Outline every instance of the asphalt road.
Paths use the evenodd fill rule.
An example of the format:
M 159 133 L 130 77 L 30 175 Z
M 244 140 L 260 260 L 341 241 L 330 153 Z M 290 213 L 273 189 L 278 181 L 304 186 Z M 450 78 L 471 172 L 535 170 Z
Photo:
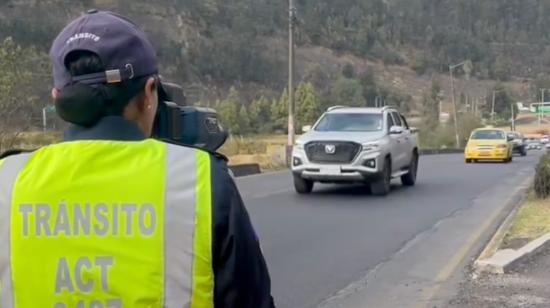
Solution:
M 447 155 L 425 156 L 421 158 L 418 183 L 413 188 L 403 188 L 397 180 L 389 197 L 373 197 L 364 186 L 318 185 L 312 195 L 300 196 L 294 193 L 289 171 L 241 178 L 237 182 L 261 241 L 272 277 L 273 293 L 278 307 L 287 308 L 318 307 L 415 307 L 409 299 L 405 299 L 410 305 L 386 300 L 390 294 L 398 300 L 400 295 L 386 292 L 401 292 L 393 284 L 411 279 L 412 274 L 407 269 L 426 262 L 417 272 L 431 273 L 431 269 L 448 262 L 466 237 L 506 200 L 505 195 L 532 174 L 534 166 L 538 159 L 538 154 L 531 153 L 526 157 L 516 157 L 512 164 L 465 164 L 462 155 Z M 437 243 L 428 251 L 421 243 L 431 241 Z M 358 296 L 361 292 L 368 294 L 369 304 Z M 384 264 L 389 270 L 374 271 Z M 403 287 L 410 287 L 408 281 Z M 431 276 L 421 279 L 431 280 Z

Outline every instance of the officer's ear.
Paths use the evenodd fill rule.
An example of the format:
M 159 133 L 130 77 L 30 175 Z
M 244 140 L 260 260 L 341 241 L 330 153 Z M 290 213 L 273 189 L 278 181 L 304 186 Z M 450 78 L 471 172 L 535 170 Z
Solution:
M 158 86 L 158 82 L 156 78 L 152 77 L 147 80 L 147 81 L 145 85 L 144 93 L 146 101 L 150 104 L 152 108 L 156 110 L 158 106 L 158 92 L 157 90 Z
M 156 112 L 156 110 L 158 103 L 157 84 L 155 78 L 151 77 L 146 82 L 143 89 L 139 95 L 135 97 L 133 102 L 135 103 L 137 108 L 139 112 L 143 114 L 148 113 L 148 109 Z
M 55 100 L 60 96 L 60 93 L 59 89 L 56 88 L 52 88 L 51 93 L 52 98 Z
M 154 121 L 156 114 L 158 106 L 157 82 L 156 78 L 152 77 L 147 80 L 144 89 L 137 102 L 136 101 L 137 107 L 139 111 L 138 121 L 140 124 L 142 130 L 148 138 L 151 135 Z

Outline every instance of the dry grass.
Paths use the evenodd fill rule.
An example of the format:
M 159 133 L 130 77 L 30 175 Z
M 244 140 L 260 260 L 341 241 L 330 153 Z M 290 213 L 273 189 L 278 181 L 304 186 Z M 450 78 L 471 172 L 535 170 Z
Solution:
M 225 155 L 230 156 L 244 154 L 263 154 L 268 153 L 271 148 L 285 147 L 286 143 L 286 136 L 282 135 L 266 135 L 262 136 L 242 137 L 230 137 L 219 151 Z
M 503 244 L 504 247 L 513 246 L 515 242 L 520 242 L 523 244 L 528 242 L 538 237 L 550 232 L 550 200 L 547 199 L 543 200 L 535 198 L 534 193 L 531 193 L 525 202 L 521 207 L 511 227 L 505 237 Z
M 286 135 L 265 135 L 244 138 L 238 137 L 234 138 L 230 138 L 219 151 L 230 158 L 230 164 L 236 164 L 259 163 L 262 169 L 267 171 L 272 170 L 278 170 L 286 168 L 285 159 L 285 147 L 287 139 Z M 10 148 L 27 149 L 36 149 L 62 140 L 62 132 L 22 132 L 13 137 L 16 138 L 14 145 Z
M 24 145 L 37 145 L 41 146 L 51 144 L 62 140 L 62 132 L 49 132 L 45 133 L 41 132 L 27 132 L 20 135 L 20 142 Z
M 260 164 L 262 170 L 268 171 L 273 170 L 278 170 L 286 168 L 285 155 L 286 136 L 282 135 L 267 135 L 263 136 L 258 136 L 243 138 L 240 137 L 230 138 L 219 151 L 230 158 L 229 165 L 255 163 Z
M 260 166 L 262 171 L 266 172 L 267 171 L 272 171 L 281 170 L 287 168 L 286 165 L 284 156 L 279 159 L 273 159 L 273 156 L 268 154 L 261 154 L 257 155 L 237 155 L 229 157 L 229 165 L 249 164 L 253 164 L 258 163 Z
M 540 130 L 545 131 L 550 131 L 550 124 L 542 124 L 541 126 L 535 125 L 536 126 L 528 125 L 516 125 L 516 130 L 524 134 L 538 134 Z M 511 128 L 507 127 L 503 127 L 501 128 L 509 130 Z
M 13 141 L 9 147 L 9 148 L 26 149 L 30 150 L 35 149 L 54 143 L 59 142 L 62 138 L 62 132 L 20 132 L 22 133 L 13 134 L 13 136 L 7 136 Z M 8 150 L 8 148 L 5 149 Z
M 537 115 L 529 113 L 530 114 L 520 114 L 517 118 L 516 129 L 524 134 L 536 134 L 540 131 L 550 131 L 550 124 L 546 123 L 547 122 L 542 122 L 540 126 L 537 123 L 538 120 Z M 510 130 L 510 126 L 499 127 L 506 130 Z M 522 124 L 526 122 L 528 124 Z M 548 115 L 547 118 L 548 120 Z

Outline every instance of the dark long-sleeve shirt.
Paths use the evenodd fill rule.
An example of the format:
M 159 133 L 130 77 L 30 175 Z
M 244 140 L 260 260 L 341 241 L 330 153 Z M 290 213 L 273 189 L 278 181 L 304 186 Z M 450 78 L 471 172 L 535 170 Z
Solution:
M 259 242 L 237 188 L 227 169 L 226 158 L 211 152 L 212 208 L 212 227 L 213 241 L 212 245 L 213 257 L 214 287 L 214 300 L 216 308 L 273 308 L 274 304 L 271 294 L 270 278 L 266 264 L 260 248 Z M 103 140 L 136 141 L 146 139 L 142 133 L 136 125 L 125 120 L 121 117 L 106 117 L 93 127 L 85 128 L 73 126 L 65 134 L 65 141 L 88 140 Z M 7 154 L 16 154 L 19 152 L 15 151 Z

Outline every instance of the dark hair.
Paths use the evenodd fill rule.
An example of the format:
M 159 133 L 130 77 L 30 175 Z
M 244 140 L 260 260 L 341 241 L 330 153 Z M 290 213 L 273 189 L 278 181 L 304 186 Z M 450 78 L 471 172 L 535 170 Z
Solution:
M 110 115 L 119 116 L 123 114 L 125 108 L 132 99 L 143 94 L 143 90 L 146 83 L 150 76 L 145 76 L 125 81 L 115 84 L 104 84 L 92 86 L 80 83 L 71 84 L 60 90 L 60 95 L 55 99 L 56 111 L 63 120 L 78 125 L 88 127 L 92 126 L 102 118 Z M 76 76 L 101 72 L 106 70 L 101 60 L 96 54 L 86 51 L 77 51 L 69 54 L 66 59 L 65 64 L 71 75 Z

